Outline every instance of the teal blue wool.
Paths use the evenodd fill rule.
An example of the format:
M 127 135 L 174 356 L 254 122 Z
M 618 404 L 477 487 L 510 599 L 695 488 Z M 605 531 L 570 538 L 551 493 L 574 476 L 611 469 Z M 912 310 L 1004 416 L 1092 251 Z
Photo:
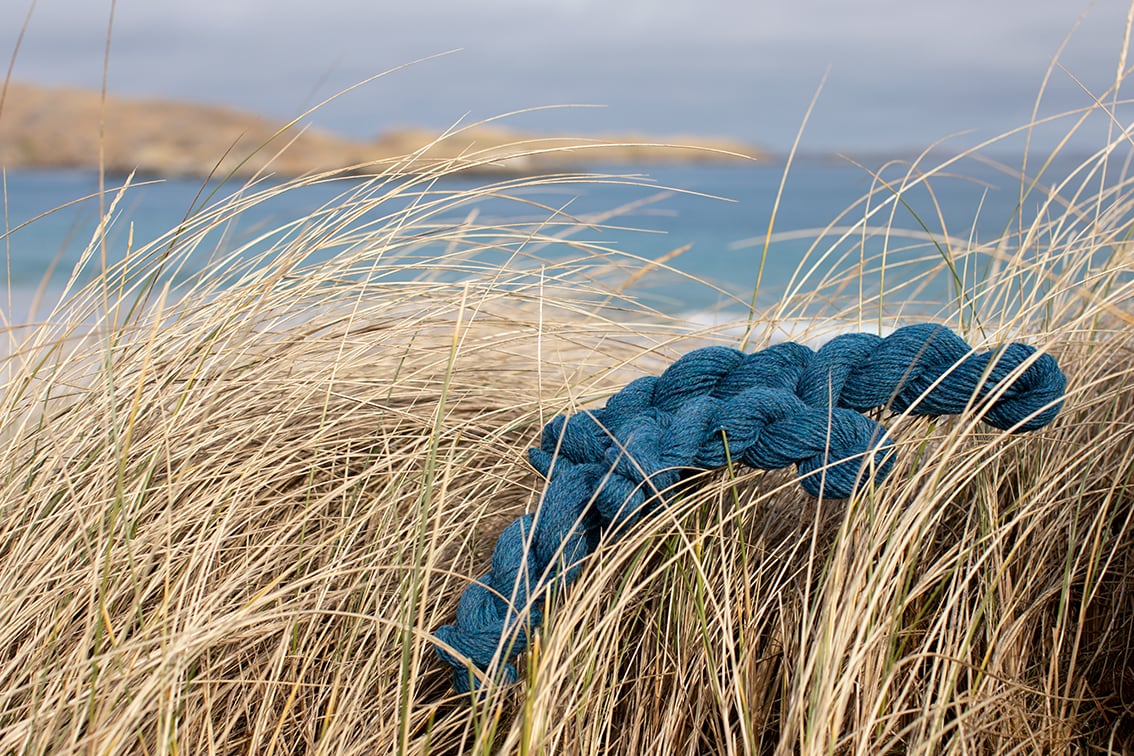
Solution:
M 455 623 L 437 629 L 437 654 L 454 668 L 454 686 L 465 694 L 481 686 L 473 667 L 501 683 L 518 679 L 511 660 L 526 650 L 532 630 L 541 624 L 543 598 L 549 589 L 569 585 L 600 540 L 616 538 L 627 526 L 665 506 L 691 471 L 714 470 L 734 461 L 765 471 L 795 465 L 802 487 L 813 496 L 848 498 L 868 480 L 882 481 L 892 466 L 892 442 L 883 426 L 861 413 L 880 408 L 931 416 L 959 414 L 970 408 L 994 427 L 1015 432 L 1036 430 L 1053 421 L 1061 406 L 1066 380 L 1055 359 L 1019 342 L 977 355 L 959 336 L 941 325 L 921 324 L 902 328 L 885 337 L 863 334 L 840 335 L 816 351 L 796 343 L 779 344 L 753 354 L 722 347 L 703 348 L 684 355 L 659 376 L 638 378 L 609 399 L 604 408 L 555 418 L 544 428 L 540 446 L 529 451 L 530 462 L 549 481 L 537 512 L 519 517 L 498 536 L 489 572 L 466 588 L 459 601 Z M 1007 384 L 1006 379 L 1034 356 L 1034 360 Z

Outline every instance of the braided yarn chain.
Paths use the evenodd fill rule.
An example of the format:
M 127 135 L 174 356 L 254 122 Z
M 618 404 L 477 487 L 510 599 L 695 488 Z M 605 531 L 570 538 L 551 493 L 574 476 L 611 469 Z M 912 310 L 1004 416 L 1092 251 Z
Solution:
M 1017 432 L 1036 430 L 1050 423 L 1060 410 L 1067 380 L 1054 358 L 1020 342 L 980 354 L 944 325 L 920 324 L 901 328 L 885 337 L 868 334 L 840 334 L 816 351 L 798 343 L 782 343 L 752 354 L 725 347 L 708 347 L 685 354 L 660 375 L 635 379 L 608 400 L 603 408 L 555 418 L 543 429 L 540 446 L 529 450 L 529 461 L 549 481 L 537 511 L 519 517 L 499 535 L 489 572 L 466 588 L 458 603 L 455 623 L 437 628 L 435 651 L 454 669 L 453 686 L 463 694 L 481 688 L 484 674 L 500 682 L 514 682 L 518 677 L 510 660 L 526 650 L 532 630 L 541 625 L 543 599 L 549 588 L 569 585 L 602 537 L 614 538 L 632 523 L 665 505 L 691 471 L 717 470 L 733 460 L 763 471 L 795 465 L 802 487 L 811 495 L 847 499 L 870 481 L 883 481 L 893 465 L 892 441 L 883 426 L 861 414 L 884 406 L 895 412 L 931 416 L 960 414 L 971 408 L 995 428 Z

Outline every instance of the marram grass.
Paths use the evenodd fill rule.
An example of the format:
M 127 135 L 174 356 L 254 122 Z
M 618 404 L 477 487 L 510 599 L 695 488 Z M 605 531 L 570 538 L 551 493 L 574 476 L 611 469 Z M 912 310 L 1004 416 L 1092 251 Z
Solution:
M 841 238 L 818 250 L 807 290 L 731 329 L 700 330 L 637 306 L 613 290 L 628 261 L 574 237 L 581 220 L 555 214 L 535 223 L 478 223 L 476 197 L 515 192 L 523 180 L 456 192 L 398 168 L 372 182 L 348 184 L 340 202 L 271 234 L 264 251 L 224 258 L 177 286 L 170 275 L 247 206 L 322 176 L 247 193 L 191 215 L 184 225 L 73 289 L 48 318 L 10 331 L 0 419 L 0 753 L 309 753 L 1085 753 L 1134 747 L 1134 353 L 1128 181 L 1088 194 L 1093 173 L 1118 162 L 1103 153 L 1055 193 L 1068 201 L 1057 213 L 1021 220 L 992 248 L 936 237 L 925 254 L 956 275 L 957 299 L 936 313 L 978 348 L 1019 337 L 1057 355 L 1071 382 L 1065 409 L 1053 426 L 1023 437 L 991 431 L 972 416 L 940 422 L 898 418 L 899 463 L 887 481 L 851 501 L 817 501 L 801 493 L 789 474 L 733 469 L 709 476 L 675 506 L 598 551 L 572 589 L 555 599 L 512 688 L 492 688 L 475 707 L 458 700 L 432 650 L 431 630 L 451 620 L 459 592 L 482 571 L 497 533 L 518 514 L 537 505 L 541 486 L 522 454 L 553 414 L 594 405 L 629 380 L 707 342 L 763 346 L 784 320 L 803 313 L 868 327 L 898 323 L 904 295 L 918 293 L 895 269 L 885 298 L 856 291 L 855 279 L 821 281 L 824 257 L 851 253 L 898 194 L 882 185 Z M 570 250 L 566 263 L 537 264 L 547 244 Z M 412 259 L 424 238 L 440 254 L 427 265 Z M 515 258 L 501 265 L 476 262 L 486 248 Z M 99 269 L 101 234 L 95 233 L 85 269 Z M 998 264 L 975 277 L 975 261 L 991 255 Z M 312 263 L 310 253 L 330 247 L 335 255 Z M 908 181 L 932 179 L 919 167 Z

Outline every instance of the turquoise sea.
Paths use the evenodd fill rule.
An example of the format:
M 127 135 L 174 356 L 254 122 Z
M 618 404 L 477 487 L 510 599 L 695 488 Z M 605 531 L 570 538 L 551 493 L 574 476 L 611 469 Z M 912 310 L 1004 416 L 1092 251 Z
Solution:
M 1031 218 L 1041 209 L 1042 191 L 1033 191 L 1020 211 L 1019 161 L 1004 160 L 1009 170 L 967 158 L 914 189 L 900 188 L 912 177 L 907 163 L 864 167 L 834 159 L 799 159 L 790 168 L 775 218 L 761 279 L 760 304 L 770 304 L 792 287 L 806 289 L 834 271 L 852 271 L 864 258 L 886 251 L 890 287 L 940 264 L 950 246 L 992 242 Z M 668 263 L 686 274 L 712 282 L 720 290 L 673 275 L 650 274 L 633 289 L 650 304 L 675 314 L 739 309 L 751 299 L 784 167 L 780 164 L 739 166 L 664 166 L 596 171 L 612 178 L 513 189 L 521 201 L 490 199 L 477 204 L 477 223 L 542 219 L 552 207 L 578 218 L 633 205 L 599 227 L 580 229 L 570 236 L 645 260 L 655 260 L 689 245 Z M 21 305 L 41 283 L 52 293 L 60 291 L 94 234 L 99 214 L 97 174 L 86 171 L 15 171 L 5 175 L 5 282 L 12 293 L 11 315 L 19 321 Z M 211 194 L 213 203 L 236 190 L 188 179 L 154 181 L 138 177 L 119 203 L 106 248 L 110 263 L 125 253 L 131 233 L 134 248 L 172 229 Z M 242 213 L 237 223 L 178 275 L 187 276 L 209 263 L 209 257 L 340 200 L 343 193 L 361 187 L 361 178 L 285 192 Z M 917 295 L 930 306 L 950 296 L 950 278 L 940 273 Z M 448 178 L 430 187 L 436 192 L 454 192 L 501 179 Z M 1079 163 L 1067 160 L 1050 168 L 1042 183 L 1047 185 L 1067 175 Z M 899 230 L 888 237 L 854 228 L 871 210 L 890 202 L 866 222 L 871 228 Z M 577 255 L 570 247 L 541 247 L 536 254 L 547 259 Z M 438 217 L 437 222 L 465 220 L 473 206 L 462 206 Z M 876 275 L 867 272 L 859 282 L 868 293 L 882 284 Z M 643 264 L 627 257 L 622 264 L 629 273 Z M 426 257 L 434 253 L 424 244 L 414 253 Z M 107 177 L 107 187 L 120 185 L 123 177 Z M 405 206 L 405 200 L 390 200 L 387 210 Z M 810 277 L 792 279 L 802 265 Z M 837 227 L 826 235 L 821 231 L 831 223 Z M 869 207 L 862 199 L 874 191 Z

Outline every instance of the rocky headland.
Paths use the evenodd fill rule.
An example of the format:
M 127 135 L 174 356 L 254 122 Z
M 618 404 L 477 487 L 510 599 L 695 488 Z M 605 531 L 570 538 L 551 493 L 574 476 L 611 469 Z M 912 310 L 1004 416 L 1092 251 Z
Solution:
M 9 83 L 0 108 L 0 166 L 8 169 L 97 168 L 100 164 L 113 173 L 139 172 L 156 176 L 248 176 L 265 173 L 288 177 L 328 171 L 373 174 L 401 165 L 402 170 L 419 171 L 445 166 L 471 171 L 531 174 L 577 169 L 594 164 L 641 164 L 739 162 L 766 157 L 761 150 L 734 140 L 699 137 L 648 137 L 639 133 L 582 138 L 529 134 L 491 126 L 462 127 L 444 135 L 419 128 L 387 131 L 371 141 L 350 139 L 299 123 L 290 125 L 231 108 L 168 100 L 124 98 L 83 89 L 46 87 L 13 82 Z

